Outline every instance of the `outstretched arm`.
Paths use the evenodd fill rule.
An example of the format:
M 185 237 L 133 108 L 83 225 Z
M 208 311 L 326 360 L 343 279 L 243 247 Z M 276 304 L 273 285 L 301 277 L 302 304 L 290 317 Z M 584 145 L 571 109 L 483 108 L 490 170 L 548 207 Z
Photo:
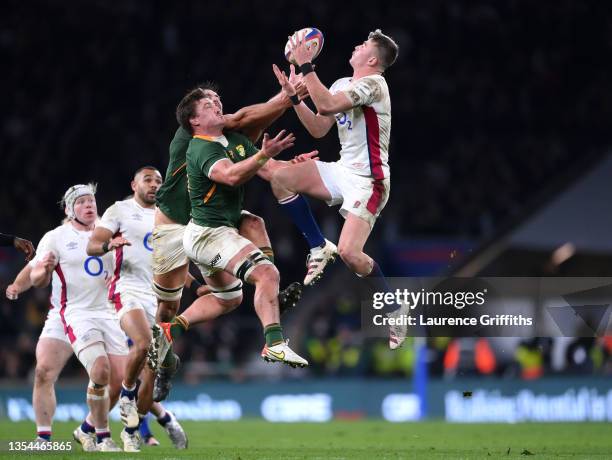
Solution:
M 28 263 L 19 273 L 13 282 L 7 287 L 6 292 L 6 297 L 11 300 L 16 300 L 20 294 L 26 291 L 32 287 L 32 283 L 30 279 L 30 275 L 32 268 Z
M 316 114 L 302 101 L 294 107 L 297 115 L 303 125 L 313 137 L 320 138 L 326 135 L 334 124 L 335 120 L 333 116 L 328 116 L 320 114 Z M 291 96 L 296 95 L 296 90 L 288 77 L 275 65 L 273 65 L 273 70 L 285 94 Z M 294 66 L 291 64 L 291 77 L 295 74 Z
M 232 114 L 228 114 L 224 116 L 226 122 L 225 127 L 227 130 L 240 131 L 254 143 L 260 138 L 264 130 L 280 117 L 292 105 L 290 99 L 282 91 L 265 103 L 257 104 L 245 107 Z
M 8 235 L 0 233 L 0 246 L 13 246 L 17 249 L 22 252 L 26 255 L 26 261 L 31 260 L 35 252 L 32 242 L 28 240 L 17 237 L 13 235 Z
M 113 238 L 113 233 L 109 230 L 103 227 L 98 226 L 94 230 L 88 243 L 86 251 L 89 256 L 101 256 L 114 249 L 127 245 L 132 245 L 129 241 L 120 236 Z
M 213 164 L 207 174 L 209 178 L 215 182 L 225 184 L 234 187 L 243 184 L 257 174 L 260 169 L 272 158 L 277 155 L 282 151 L 293 146 L 295 139 L 292 133 L 286 135 L 283 129 L 275 138 L 271 138 L 265 133 L 262 145 L 262 149 L 251 157 L 237 163 L 233 163 L 227 159 L 223 159 Z

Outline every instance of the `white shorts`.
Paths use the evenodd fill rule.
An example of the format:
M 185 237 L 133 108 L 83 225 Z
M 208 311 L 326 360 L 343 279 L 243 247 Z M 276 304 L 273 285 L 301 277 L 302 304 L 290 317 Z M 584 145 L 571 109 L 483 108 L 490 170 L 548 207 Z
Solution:
M 111 305 L 116 311 L 120 322 L 127 312 L 138 309 L 143 309 L 151 327 L 155 324 L 155 320 L 157 308 L 157 298 L 153 292 L 148 293 L 132 291 L 125 291 L 123 292 L 116 292 Z
M 121 329 L 117 318 L 83 318 L 71 320 L 69 338 L 73 349 L 76 356 L 79 357 L 80 352 L 88 346 L 96 342 L 102 342 L 108 355 L 128 355 L 128 350 L 125 333 Z
M 203 276 L 208 277 L 219 271 L 225 270 L 231 259 L 247 246 L 252 244 L 249 240 L 241 236 L 236 228 L 224 226 L 220 227 L 203 227 L 190 221 L 186 228 L 184 236 L 184 248 L 187 255 L 199 268 Z M 234 275 L 241 278 L 237 272 L 241 264 L 238 262 L 234 268 Z M 262 263 L 271 263 L 267 258 Z M 244 278 L 248 278 L 248 273 L 245 273 Z M 261 253 L 258 248 L 255 252 Z
M 389 198 L 390 186 L 390 179 L 376 180 L 366 176 L 360 176 L 349 170 L 338 162 L 329 162 L 315 161 L 316 165 L 323 183 L 331 195 L 332 199 L 326 202 L 329 206 L 341 205 L 339 212 L 345 219 L 349 212 L 367 221 L 372 228 L 376 220 Z
M 44 324 L 44 326 L 39 337 L 39 340 L 45 338 L 50 338 L 59 340 L 66 343 L 66 344 L 70 345 L 70 342 L 65 332 L 64 326 L 58 311 L 55 309 L 51 309 L 48 314 Z
M 188 264 L 188 259 L 183 248 L 183 235 L 185 230 L 185 226 L 178 224 L 162 224 L 155 227 L 152 233 L 152 242 L 153 248 L 152 261 L 153 273 L 156 275 L 161 275 L 169 272 L 177 268 Z

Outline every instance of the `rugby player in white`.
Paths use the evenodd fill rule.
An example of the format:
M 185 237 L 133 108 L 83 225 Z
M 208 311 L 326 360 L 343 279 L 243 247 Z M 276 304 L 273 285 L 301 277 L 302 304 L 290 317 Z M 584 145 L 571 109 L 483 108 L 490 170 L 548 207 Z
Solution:
M 59 314 L 63 328 L 75 354 L 86 369 L 90 379 L 87 390 L 87 403 L 91 411 L 82 426 L 76 429 L 74 435 L 85 451 L 121 451 L 111 438 L 108 420 L 109 408 L 116 400 L 118 390 L 109 396 L 109 387 L 112 377 L 120 379 L 123 373 L 127 351 L 125 336 L 119 326 L 115 312 L 106 303 L 107 288 L 105 282 L 112 268 L 111 257 L 87 257 L 86 247 L 97 217 L 97 210 L 95 198 L 95 186 L 79 184 L 69 188 L 62 201 L 68 222 L 45 234 L 40 243 L 30 276 L 33 287 L 46 287 L 51 282 L 54 290 L 58 290 Z M 110 387 L 118 389 L 119 384 Z
M 107 297 L 118 315 L 120 326 L 132 342 L 126 365 L 119 402 L 121 417 L 125 427 L 121 435 L 124 445 L 124 451 L 138 452 L 140 444 L 138 429 L 141 421 L 149 410 L 153 411 L 177 448 L 185 448 L 187 444 L 185 434 L 173 415 L 167 411 L 158 403 L 153 406 L 152 398 L 154 374 L 149 368 L 144 369 L 142 382 L 138 391 L 138 403 L 136 397 L 138 377 L 145 366 L 146 354 L 152 338 L 151 329 L 155 322 L 157 300 L 152 288 L 153 277 L 151 236 L 153 231 L 156 194 L 162 183 L 162 176 L 156 168 L 147 166 L 137 170 L 131 183 L 133 197 L 117 202 L 108 208 L 96 226 L 87 246 L 87 254 L 99 257 L 114 249 L 115 268 Z
M 72 348 L 64 330 L 59 313 L 60 309 L 59 296 L 61 289 L 60 283 L 53 283 L 51 295 L 49 301 L 49 311 L 36 346 L 36 363 L 32 396 L 32 402 L 35 418 L 37 433 L 37 441 L 50 441 L 52 434 L 52 422 L 56 407 L 56 398 L 54 386 L 61 371 L 72 354 Z M 6 297 L 11 300 L 17 300 L 20 294 L 30 289 L 32 285 L 30 278 L 30 274 L 35 263 L 32 261 L 25 266 L 6 290 Z
M 362 250 L 375 222 L 387 201 L 390 188 L 390 172 L 388 162 L 388 153 L 391 125 L 391 105 L 389 92 L 383 72 L 396 61 L 399 46 L 390 38 L 378 30 L 370 33 L 366 41 L 356 46 L 349 61 L 353 71 L 353 76 L 336 80 L 329 90 L 321 83 L 313 69 L 311 61 L 314 50 L 306 47 L 301 37 L 291 38 L 291 51 L 302 73 L 302 79 L 318 112 L 314 113 L 305 103 L 294 98 L 294 108 L 301 122 L 313 137 L 322 138 L 336 123 L 341 146 L 340 160 L 336 162 L 305 162 L 277 170 L 273 175 L 271 183 L 276 197 L 312 246 L 308 261 L 308 271 L 303 284 L 310 284 L 317 279 L 336 252 L 353 272 L 371 282 L 377 290 L 389 290 L 379 265 Z M 329 206 L 341 204 L 340 213 L 345 219 L 337 248 L 323 237 L 301 193 L 326 201 Z M 296 79 L 292 65 L 290 79 L 274 65 L 273 70 L 283 90 L 290 97 L 296 94 L 293 84 Z M 397 331 L 391 330 L 389 345 L 392 349 L 397 348 L 403 340 Z

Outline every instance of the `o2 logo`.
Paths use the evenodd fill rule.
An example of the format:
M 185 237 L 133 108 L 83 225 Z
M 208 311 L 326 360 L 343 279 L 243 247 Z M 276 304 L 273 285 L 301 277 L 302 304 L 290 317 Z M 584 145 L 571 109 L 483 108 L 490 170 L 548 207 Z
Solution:
M 84 268 L 87 274 L 94 277 L 100 276 L 104 271 L 103 267 L 103 263 L 101 258 L 96 256 L 91 256 L 86 259 L 84 263 Z
M 337 114 L 335 117 L 337 121 L 341 126 L 347 124 L 347 128 L 348 130 L 352 130 L 352 122 L 348 117 L 348 115 L 344 112 Z
M 143 242 L 144 247 L 149 251 L 153 252 L 153 249 L 150 243 L 151 238 L 152 236 L 152 232 L 148 232 L 144 237 Z

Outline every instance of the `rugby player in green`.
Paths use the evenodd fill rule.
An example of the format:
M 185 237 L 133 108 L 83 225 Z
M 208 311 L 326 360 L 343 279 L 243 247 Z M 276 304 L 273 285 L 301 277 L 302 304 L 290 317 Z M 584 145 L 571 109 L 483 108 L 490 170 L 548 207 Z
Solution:
M 191 260 L 195 262 L 218 301 L 228 311 L 237 307 L 242 301 L 242 281 L 255 285 L 254 303 L 256 312 L 263 326 L 266 343 L 262 351 L 262 356 L 265 360 L 284 362 L 292 366 L 305 366 L 309 363 L 293 351 L 284 339 L 280 322 L 278 295 L 280 276 L 275 266 L 253 243 L 238 233 L 238 225 L 241 219 L 244 194 L 244 184 L 257 174 L 268 181 L 274 170 L 284 167 L 284 163 L 271 159 L 292 145 L 295 139 L 292 134 L 287 135 L 282 131 L 272 139 L 265 133 L 260 151 L 246 137 L 231 131 L 224 131 L 225 123 L 221 105 L 197 89 L 184 96 L 177 109 L 177 117 L 183 129 L 190 130 L 193 136 L 187 151 L 187 170 L 192 218 L 185 230 L 183 241 L 185 251 Z
M 178 325 L 175 329 L 180 333 L 189 327 L 189 322 L 195 323 L 211 319 L 224 312 L 219 308 L 211 309 L 205 305 L 210 299 L 200 298 L 180 316 L 176 317 L 184 284 L 201 294 L 207 287 L 198 287 L 188 274 L 188 260 L 183 249 L 183 232 L 190 218 L 191 206 L 187 189 L 186 162 L 186 152 L 192 136 L 184 127 L 179 127 L 170 145 L 170 159 L 164 183 L 158 192 L 153 238 L 153 256 L 154 290 L 158 298 L 158 308 L 157 319 L 160 323 L 172 321 Z M 233 114 L 224 115 L 226 129 L 243 131 L 245 135 L 254 141 L 260 136 L 262 131 L 285 112 L 293 104 L 281 93 L 265 103 L 246 107 Z M 158 329 L 153 331 L 155 339 L 150 355 L 149 364 L 158 370 L 154 388 L 154 401 L 164 400 L 170 388 L 170 380 L 178 366 L 178 358 L 173 352 L 167 353 L 168 347 L 172 340 L 169 330 Z M 272 260 L 273 254 L 263 219 L 245 212 L 241 219 L 239 232 L 263 251 Z M 295 304 L 299 298 L 302 286 L 298 283 L 293 283 L 280 293 L 281 307 L 286 308 Z M 222 108 L 220 100 L 212 85 L 200 85 L 200 90 Z M 309 156 L 301 155 L 296 161 L 305 161 Z

